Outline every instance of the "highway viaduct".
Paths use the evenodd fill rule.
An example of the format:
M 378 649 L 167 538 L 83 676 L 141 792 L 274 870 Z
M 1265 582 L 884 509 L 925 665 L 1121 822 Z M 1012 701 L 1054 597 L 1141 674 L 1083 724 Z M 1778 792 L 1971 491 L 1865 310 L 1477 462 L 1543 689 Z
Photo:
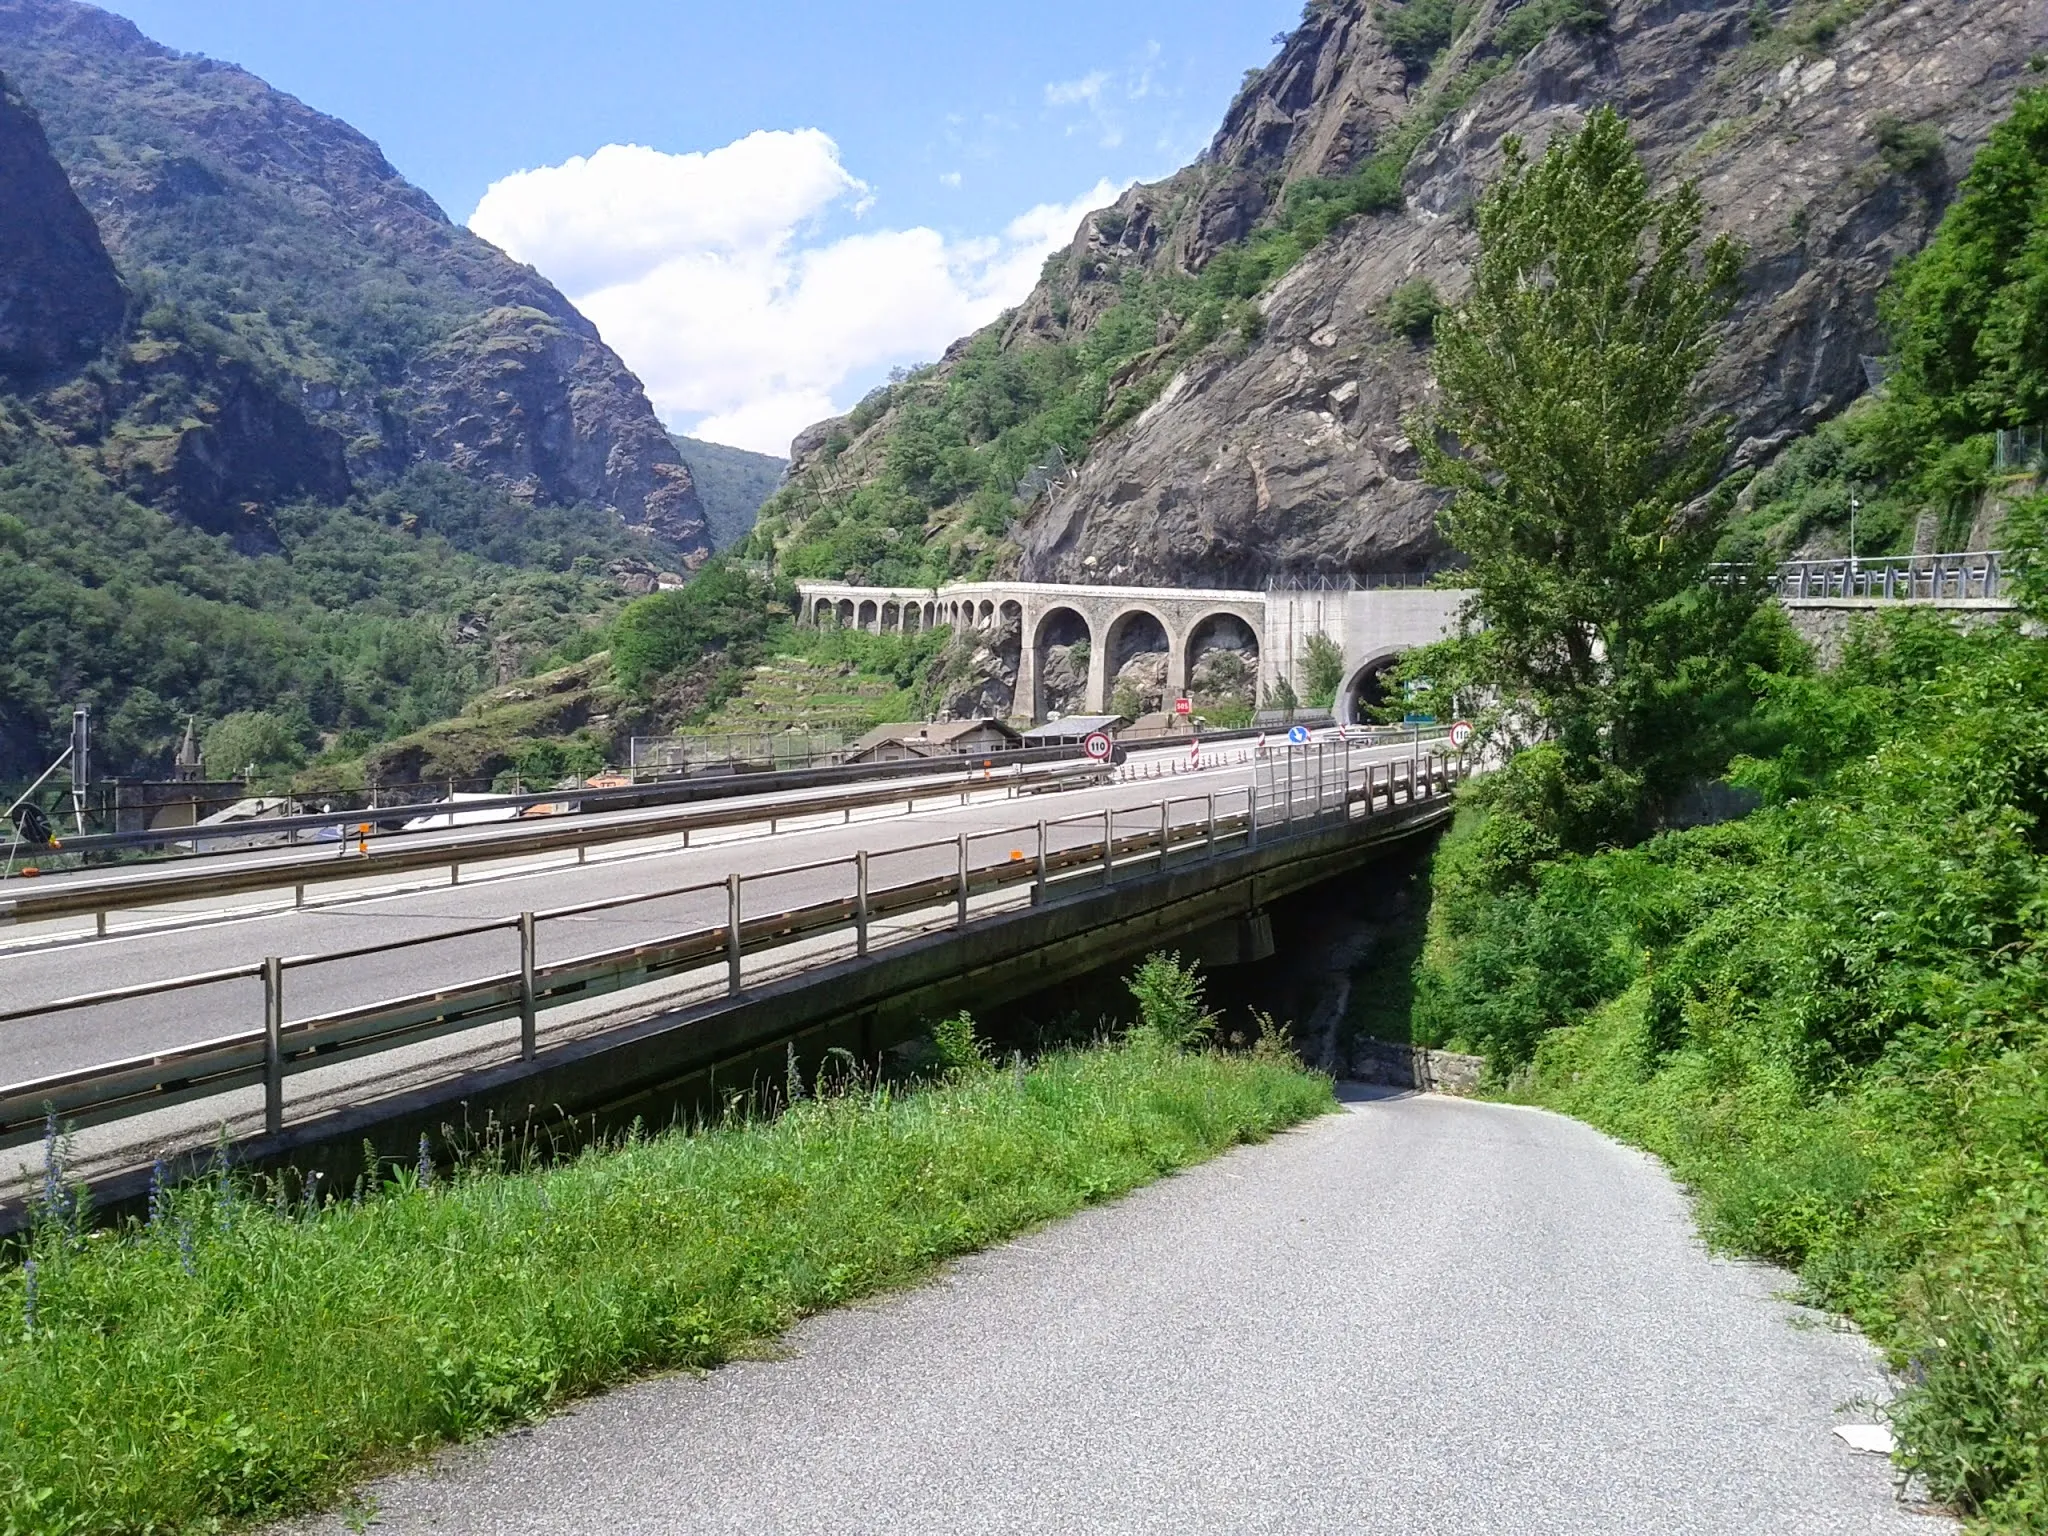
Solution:
M 910 634 L 942 625 L 989 635 L 1013 630 L 1019 641 L 1015 715 L 1045 719 L 1043 684 L 1046 652 L 1054 646 L 1087 641 L 1089 666 L 1083 713 L 1108 713 L 1116 667 L 1135 652 L 1164 652 L 1168 697 L 1182 695 L 1201 656 L 1220 645 L 1248 652 L 1257 659 L 1257 694 L 1263 699 L 1281 679 L 1302 695 L 1309 639 L 1320 634 L 1338 644 L 1344 655 L 1344 682 L 1336 702 L 1340 721 L 1357 723 L 1361 694 L 1401 653 L 1449 634 L 1467 594 L 1457 589 L 1419 586 L 1245 590 L 997 582 L 957 583 L 934 589 L 864 587 L 842 583 L 799 583 L 804 623 Z
M 1014 632 L 1018 642 L 1014 716 L 1045 719 L 1043 684 L 1046 653 L 1054 646 L 1087 641 L 1089 666 L 1082 713 L 1109 713 L 1113 679 L 1120 664 L 1141 650 L 1165 653 L 1167 696 L 1184 694 L 1197 662 L 1210 648 L 1227 643 L 1257 656 L 1257 695 L 1263 700 L 1282 679 L 1302 697 L 1309 639 L 1320 634 L 1340 646 L 1345 666 L 1334 708 L 1339 721 L 1354 725 L 1376 694 L 1376 679 L 1405 651 L 1450 635 L 1470 592 L 1453 587 L 1388 585 L 1214 589 L 988 581 L 919 588 L 799 582 L 801 622 L 879 632 L 912 633 L 941 626 L 994 638 Z M 1857 559 L 1835 557 L 1784 562 L 1770 574 L 1771 589 L 1803 636 L 1831 660 L 1856 613 L 1902 603 L 1931 605 L 1967 615 L 1996 615 L 2014 608 L 2002 578 L 2000 553 L 1991 551 Z

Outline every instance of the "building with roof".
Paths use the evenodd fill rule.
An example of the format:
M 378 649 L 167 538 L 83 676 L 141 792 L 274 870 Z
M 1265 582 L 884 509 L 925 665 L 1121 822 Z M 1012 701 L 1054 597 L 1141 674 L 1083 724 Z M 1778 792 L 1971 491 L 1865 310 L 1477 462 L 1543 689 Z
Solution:
M 1019 731 L 998 719 L 973 719 L 952 722 L 883 724 L 868 732 L 847 749 L 841 761 L 873 763 L 954 755 L 969 755 L 1013 751 L 1023 744 Z

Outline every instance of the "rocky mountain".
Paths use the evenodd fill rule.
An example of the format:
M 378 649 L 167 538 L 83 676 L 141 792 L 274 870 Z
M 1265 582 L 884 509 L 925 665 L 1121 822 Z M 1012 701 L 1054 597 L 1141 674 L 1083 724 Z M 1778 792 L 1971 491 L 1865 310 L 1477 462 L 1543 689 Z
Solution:
M 79 202 L 51 151 L 39 122 L 6 80 L 0 75 L 0 204 L 8 213 L 0 228 L 0 378 L 25 385 L 92 359 L 120 329 L 127 299 L 94 222 Z
M 0 0 L 0 66 L 41 120 L 52 150 L 98 230 L 45 235 L 45 260 L 67 260 L 81 278 L 74 304 L 91 307 L 85 273 L 101 238 L 137 301 L 138 323 L 127 347 L 44 413 L 69 445 L 98 452 L 110 477 L 141 499 L 261 545 L 273 504 L 299 495 L 331 500 L 393 480 L 418 463 L 441 464 L 526 502 L 602 508 L 686 562 L 709 552 L 703 512 L 689 475 L 636 381 L 587 320 L 543 278 L 457 225 L 395 171 L 369 139 L 233 66 L 159 47 L 122 18 L 70 0 Z
M 1467 213 L 1515 134 L 1535 149 L 1606 102 L 1627 116 L 1657 181 L 1697 178 L 1718 228 L 1747 246 L 1746 292 L 1708 386 L 1712 401 L 1737 419 L 1734 465 L 1759 461 L 1863 392 L 1883 340 L 1875 302 L 1892 264 L 1924 244 L 1973 155 L 2048 47 L 2048 10 L 2036 0 L 1625 0 L 1489 0 L 1456 9 L 1438 0 L 1311 0 L 1301 26 L 1247 83 L 1200 162 L 1089 216 L 1020 308 L 930 369 L 798 439 L 791 490 L 768 509 L 764 531 L 805 570 L 833 564 L 901 580 L 906 517 L 864 511 L 899 490 L 926 507 L 920 575 L 1011 566 L 1029 578 L 1254 586 L 1268 581 L 1432 568 L 1446 557 L 1402 420 L 1426 397 L 1428 315 L 1459 292 L 1476 245 Z M 900 473 L 906 434 L 934 438 L 964 468 L 932 495 Z M 1040 381 L 1012 392 L 1018 409 L 979 434 L 964 400 L 1004 366 Z M 1056 448 L 1053 473 L 1012 477 Z M 849 535 L 863 515 L 883 544 Z

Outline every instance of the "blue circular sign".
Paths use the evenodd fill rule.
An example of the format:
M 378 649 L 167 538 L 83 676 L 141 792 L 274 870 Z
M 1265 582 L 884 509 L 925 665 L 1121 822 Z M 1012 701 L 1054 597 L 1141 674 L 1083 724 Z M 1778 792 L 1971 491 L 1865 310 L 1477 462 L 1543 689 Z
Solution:
M 1310 731 L 1305 725 L 1297 724 L 1288 729 L 1288 739 L 1292 744 L 1299 745 L 1306 744 L 1310 739 Z

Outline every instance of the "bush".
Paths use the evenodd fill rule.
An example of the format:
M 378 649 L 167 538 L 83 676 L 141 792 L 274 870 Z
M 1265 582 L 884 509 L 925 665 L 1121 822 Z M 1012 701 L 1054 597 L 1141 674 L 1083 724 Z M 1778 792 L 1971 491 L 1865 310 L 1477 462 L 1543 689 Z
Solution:
M 1904 174 L 1924 169 L 1941 162 L 1944 156 L 1943 139 L 1938 129 L 1929 124 L 1909 124 L 1895 117 L 1885 116 L 1877 120 L 1872 130 L 1884 163 L 1896 172 Z
M 1133 1033 L 1169 1050 L 1184 1051 L 1205 1043 L 1213 1034 L 1218 1018 L 1204 1007 L 1205 984 L 1197 966 L 1182 963 L 1179 955 L 1155 951 L 1127 980 L 1126 986 L 1138 1003 L 1141 1020 Z
M 1384 316 L 1388 328 L 1418 343 L 1429 340 L 1433 332 L 1435 321 L 1443 306 L 1434 286 L 1428 279 L 1418 277 L 1395 287 L 1386 301 Z
M 989 1069 L 993 1063 L 984 1044 L 978 1039 L 972 1015 L 964 1010 L 933 1025 L 931 1033 L 934 1055 L 941 1070 L 947 1077 L 957 1079 L 978 1074 Z
M 1342 648 L 1325 634 L 1317 633 L 1308 639 L 1304 652 L 1303 667 L 1306 690 L 1305 703 L 1312 709 L 1322 710 L 1331 708 L 1343 682 L 1345 663 Z

